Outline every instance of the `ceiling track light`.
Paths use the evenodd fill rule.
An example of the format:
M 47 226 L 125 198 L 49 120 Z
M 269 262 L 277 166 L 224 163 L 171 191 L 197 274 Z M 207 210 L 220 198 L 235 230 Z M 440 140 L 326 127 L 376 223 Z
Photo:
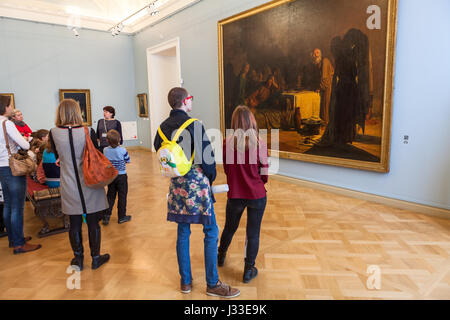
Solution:
M 120 34 L 124 28 L 124 22 L 140 14 L 145 13 L 142 11 L 146 10 L 151 17 L 155 16 L 159 14 L 161 12 L 157 9 L 169 1 L 167 0 L 155 0 L 148 5 L 139 10 L 123 20 L 108 30 L 109 31 L 111 32 L 113 37 L 114 37 Z M 142 17 L 137 17 L 138 19 Z
M 158 10 L 156 5 L 155 4 L 156 2 L 153 3 L 148 6 L 148 11 L 151 16 L 155 16 L 155 15 L 159 14 L 159 10 Z
M 120 23 L 114 27 L 113 28 L 111 31 L 113 37 L 114 37 L 120 34 L 124 28 L 124 27 L 123 23 Z

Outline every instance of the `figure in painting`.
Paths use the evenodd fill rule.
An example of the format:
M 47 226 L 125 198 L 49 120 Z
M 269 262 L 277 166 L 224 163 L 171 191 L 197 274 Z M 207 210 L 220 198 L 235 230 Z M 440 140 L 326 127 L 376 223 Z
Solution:
M 248 81 L 247 77 L 250 70 L 250 65 L 249 63 L 245 63 L 238 77 L 238 84 L 237 89 L 238 87 L 238 94 L 237 98 L 235 102 L 235 105 L 243 104 L 244 103 L 248 93 L 247 91 L 248 89 Z
M 331 50 L 335 58 L 336 66 L 335 73 L 333 78 L 330 111 L 330 120 L 319 146 L 340 145 L 354 142 L 357 132 L 357 125 L 365 132 L 365 120 L 371 104 L 371 77 L 370 54 L 367 36 L 360 31 L 352 28 L 343 38 L 335 37 L 331 43 Z
M 273 75 L 270 75 L 266 82 L 253 92 L 250 95 L 246 101 L 247 105 L 251 108 L 269 108 L 273 105 L 271 102 L 275 95 L 280 89 L 278 84 L 277 84 Z
M 323 58 L 321 49 L 315 48 L 311 54 L 312 61 L 303 68 L 302 85 L 304 90 L 312 91 L 320 93 L 321 100 L 320 117 L 325 123 L 329 123 L 329 109 L 334 71 L 333 65 L 328 58 Z

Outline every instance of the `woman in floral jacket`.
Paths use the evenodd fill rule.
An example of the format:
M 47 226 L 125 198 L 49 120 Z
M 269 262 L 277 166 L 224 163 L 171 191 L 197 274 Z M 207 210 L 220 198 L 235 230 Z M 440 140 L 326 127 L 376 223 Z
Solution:
M 190 228 L 190 224 L 202 224 L 205 236 L 204 241 L 205 269 L 207 286 L 206 295 L 233 298 L 240 294 L 239 290 L 219 281 L 217 266 L 218 227 L 216 222 L 213 204 L 214 200 L 211 191 L 211 185 L 216 177 L 216 170 L 213 150 L 210 142 L 206 135 L 203 125 L 198 121 L 194 121 L 186 129 L 177 141 L 189 159 L 194 151 L 194 163 L 190 171 L 184 176 L 171 179 L 168 198 L 168 220 L 178 223 L 177 244 L 176 246 L 182 293 L 191 293 L 192 279 L 189 248 Z M 183 88 L 172 88 L 168 95 L 168 101 L 172 109 L 169 117 L 160 126 L 162 132 L 170 140 L 174 133 L 190 118 L 187 113 L 192 111 L 192 104 L 193 96 L 189 96 L 187 91 Z M 163 140 L 157 132 L 154 142 L 155 151 L 160 149 Z

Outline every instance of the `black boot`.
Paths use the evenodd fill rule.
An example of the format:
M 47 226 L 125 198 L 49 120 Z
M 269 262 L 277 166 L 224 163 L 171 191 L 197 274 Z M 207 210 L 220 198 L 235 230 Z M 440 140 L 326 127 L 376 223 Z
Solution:
M 224 263 L 226 256 L 226 251 L 224 252 L 218 251 L 218 261 L 217 263 L 219 267 L 221 267 L 225 264 Z
M 82 239 L 82 232 L 77 232 L 69 231 L 69 237 L 72 249 L 74 253 L 74 257 L 71 262 L 71 266 L 78 266 L 81 272 L 82 269 L 83 271 L 84 251 Z
M 103 220 L 102 224 L 105 226 L 107 226 L 109 223 L 111 215 L 108 214 L 104 214 L 102 220 Z
M 97 228 L 93 230 L 89 230 L 89 241 L 92 259 L 92 269 L 96 269 L 98 268 L 105 263 L 109 261 L 110 257 L 110 255 L 108 254 L 100 255 L 101 235 L 101 230 L 99 226 L 98 228 Z
M 258 272 L 257 268 L 253 265 L 246 263 L 245 264 L 243 278 L 243 282 L 245 283 L 249 283 L 251 280 L 257 276 Z

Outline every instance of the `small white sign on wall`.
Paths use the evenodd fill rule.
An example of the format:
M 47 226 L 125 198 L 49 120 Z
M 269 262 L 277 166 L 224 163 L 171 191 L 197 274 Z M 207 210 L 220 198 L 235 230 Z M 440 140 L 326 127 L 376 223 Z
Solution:
M 135 121 L 131 121 L 127 122 L 121 122 L 122 128 L 122 132 L 123 140 L 137 140 L 137 122 Z

